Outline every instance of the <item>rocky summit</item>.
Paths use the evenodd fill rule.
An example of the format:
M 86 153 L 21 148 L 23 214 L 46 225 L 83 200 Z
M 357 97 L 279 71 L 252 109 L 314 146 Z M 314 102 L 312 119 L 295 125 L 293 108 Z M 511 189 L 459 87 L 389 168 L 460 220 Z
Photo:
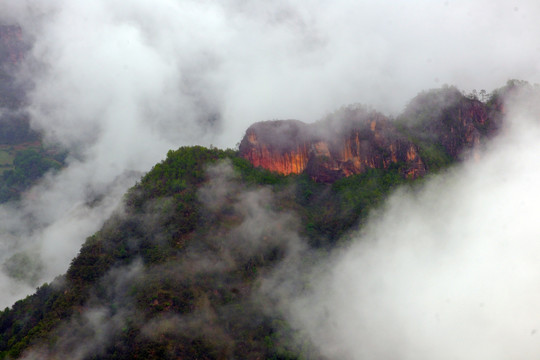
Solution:
M 399 168 L 401 174 L 405 177 L 414 179 L 425 175 L 430 166 L 434 151 L 439 151 L 441 156 L 456 159 L 467 154 L 497 129 L 497 117 L 500 111 L 492 106 L 462 94 L 454 88 L 446 88 L 420 94 L 412 101 L 401 115 L 393 120 L 380 113 L 361 106 L 352 106 L 341 109 L 323 120 L 309 124 L 297 120 L 267 121 L 256 123 L 248 128 L 239 148 L 240 155 L 256 166 L 285 175 L 306 173 L 315 181 L 328 183 L 351 175 L 363 173 L 370 169 L 380 169 Z

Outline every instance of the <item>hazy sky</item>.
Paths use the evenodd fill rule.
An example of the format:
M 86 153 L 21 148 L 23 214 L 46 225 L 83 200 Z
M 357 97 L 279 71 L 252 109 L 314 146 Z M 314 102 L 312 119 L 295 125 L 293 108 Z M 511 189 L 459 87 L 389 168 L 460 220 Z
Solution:
M 26 195 L 20 207 L 0 206 L 0 264 L 14 254 L 25 253 L 42 266 L 38 284 L 64 272 L 86 237 L 96 231 L 117 206 L 124 191 L 171 150 L 190 143 L 234 148 L 251 122 L 270 119 L 316 120 L 344 104 L 366 103 L 387 114 L 397 114 L 418 91 L 450 84 L 464 90 L 491 90 L 514 78 L 540 83 L 540 1 L 467 0 L 446 1 L 276 0 L 151 0 L 4 0 L 0 5 L 0 23 L 19 23 L 33 46 L 19 77 L 34 83 L 29 96 L 33 126 L 70 150 L 67 169 L 47 178 Z M 432 179 L 416 193 L 397 192 L 346 250 L 336 252 L 312 281 L 313 292 L 294 300 L 285 307 L 294 325 L 306 333 L 326 356 L 345 359 L 538 359 L 540 328 L 540 248 L 538 244 L 540 203 L 538 160 L 538 112 L 524 113 L 522 103 L 510 112 L 508 130 L 486 150 L 478 162 L 467 162 L 443 178 Z M 0 308 L 33 291 L 36 284 L 23 284 L 0 272 Z
M 143 0 L 78 2 L 58 0 L 46 2 L 35 1 L 7 1 L 5 18 L 12 14 L 35 38 L 34 57 L 45 65 L 32 75 L 37 82 L 34 98 L 38 113 L 34 122 L 73 142 L 88 138 L 85 133 L 118 125 L 128 138 L 140 135 L 133 129 L 142 130 L 146 139 L 154 132 L 176 144 L 180 142 L 210 143 L 221 146 L 234 146 L 241 138 L 245 129 L 253 122 L 273 118 L 295 118 L 311 122 L 342 105 L 359 102 L 370 104 L 381 111 L 396 113 L 419 91 L 447 83 L 466 90 L 481 89 L 491 90 L 502 85 L 511 77 L 539 82 L 540 46 L 537 41 L 540 6 L 536 1 L 346 1 L 203 1 Z M 200 124 L 210 116 L 220 120 L 219 137 Z M 183 137 L 179 134 L 192 130 L 196 134 Z
M 33 46 L 20 75 L 32 81 L 35 86 L 29 95 L 33 126 L 44 131 L 49 140 L 58 142 L 72 151 L 67 168 L 57 175 L 49 177 L 29 194 L 20 208 L 0 207 L 3 254 L 0 261 L 20 251 L 25 251 L 43 261 L 42 281 L 48 281 L 64 271 L 86 237 L 97 230 L 115 207 L 124 192 L 140 175 L 165 156 L 167 149 L 192 144 L 234 147 L 250 124 L 259 120 L 295 118 L 311 122 L 343 105 L 357 102 L 369 104 L 386 113 L 398 113 L 418 91 L 449 83 L 464 89 L 491 89 L 501 86 L 511 77 L 539 83 L 540 51 L 537 20 L 540 16 L 540 5 L 533 1 L 346 1 L 282 1 L 98 0 L 94 1 L 42 0 L 6 0 L 1 3 L 0 23 L 20 23 Z M 33 290 L 0 274 L 1 307 Z M 105 201 L 92 202 L 101 195 Z

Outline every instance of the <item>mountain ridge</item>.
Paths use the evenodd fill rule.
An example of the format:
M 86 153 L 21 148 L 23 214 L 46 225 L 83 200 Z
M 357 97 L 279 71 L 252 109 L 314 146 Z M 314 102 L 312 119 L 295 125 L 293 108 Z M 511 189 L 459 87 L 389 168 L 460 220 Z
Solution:
M 123 206 L 103 226 L 101 230 L 88 238 L 65 274 L 0 313 L 0 358 L 155 359 L 196 358 L 204 359 L 251 358 L 285 359 L 322 358 L 305 338 L 299 347 L 294 341 L 301 337 L 276 308 L 281 293 L 262 287 L 271 276 L 288 276 L 278 272 L 289 263 L 308 266 L 348 240 L 346 234 L 361 227 L 369 212 L 377 206 L 398 186 L 415 186 L 419 177 L 408 177 L 400 163 L 391 163 L 387 168 L 367 167 L 362 172 L 328 181 L 315 181 L 307 169 L 316 169 L 313 163 L 303 172 L 287 176 L 255 164 L 241 155 L 243 151 L 211 149 L 195 146 L 169 151 L 165 160 L 155 165 L 125 196 Z M 377 133 L 382 143 L 393 136 L 415 146 L 425 165 L 427 173 L 446 168 L 460 159 L 449 155 L 450 149 L 460 149 L 461 153 L 474 150 L 476 136 L 459 135 L 456 142 L 442 143 L 445 129 L 452 129 L 459 134 L 469 134 L 467 130 L 478 130 L 479 142 L 488 139 L 498 128 L 493 104 L 504 91 L 494 94 L 493 102 L 482 105 L 489 115 L 483 123 L 463 115 L 461 103 L 478 105 L 477 101 L 461 95 L 448 103 L 454 89 L 427 92 L 409 104 L 407 112 L 390 126 L 382 116 L 376 123 L 364 121 L 375 113 L 353 106 L 325 120 L 334 134 L 349 134 L 352 128 L 375 142 Z M 267 123 L 280 129 L 282 124 L 293 124 L 280 140 L 323 138 L 328 135 L 316 128 L 307 131 L 299 121 Z M 298 144 L 280 141 L 269 144 L 279 151 L 292 151 Z M 263 132 L 259 139 L 272 140 L 271 133 Z M 298 291 L 304 291 L 309 284 L 301 284 Z
M 455 159 L 463 155 L 463 150 L 471 150 L 479 145 L 485 138 L 493 136 L 498 131 L 498 123 L 496 119 L 500 114 L 500 110 L 478 100 L 467 97 L 454 88 L 449 87 L 439 90 L 433 90 L 414 99 L 400 116 L 394 122 L 384 115 L 361 106 L 344 107 L 321 121 L 309 124 L 296 120 L 258 122 L 249 127 L 239 146 L 239 154 L 254 165 L 285 175 L 305 173 L 318 182 L 332 183 L 341 178 L 365 172 L 369 169 L 387 169 L 393 166 L 399 168 L 403 176 L 412 179 L 424 176 L 429 168 L 421 153 L 422 142 L 429 147 L 437 144 L 443 147 L 446 156 Z M 414 111 L 423 103 L 436 102 L 440 107 L 437 114 L 432 114 L 432 119 L 410 122 L 408 118 L 421 116 Z

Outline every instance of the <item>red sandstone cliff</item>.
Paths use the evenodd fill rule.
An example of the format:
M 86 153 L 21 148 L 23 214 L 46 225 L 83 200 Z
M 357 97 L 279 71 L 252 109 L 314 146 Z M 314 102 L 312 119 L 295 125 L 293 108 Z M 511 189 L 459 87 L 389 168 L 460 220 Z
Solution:
M 446 153 L 450 158 L 455 159 L 470 151 L 481 142 L 484 137 L 492 135 L 500 125 L 498 118 L 500 107 L 490 107 L 475 99 L 467 98 L 454 88 L 445 88 L 420 94 L 412 101 L 401 117 L 395 122 L 390 121 L 382 114 L 359 107 L 350 107 L 342 109 L 326 119 L 313 124 L 306 124 L 296 120 L 259 122 L 251 126 L 240 144 L 239 153 L 254 165 L 283 174 L 293 174 L 306 173 L 319 182 L 332 182 L 340 178 L 365 172 L 369 169 L 387 169 L 391 167 L 398 168 L 405 177 L 414 178 L 423 176 L 427 171 L 426 159 L 421 158 L 419 144 L 428 145 L 424 151 L 433 151 L 429 148 L 434 145 Z
M 397 132 L 391 123 L 382 115 L 374 113 L 369 117 L 350 120 L 338 126 L 331 121 L 326 121 L 313 124 L 306 124 L 299 121 L 271 121 L 254 124 L 248 130 L 240 145 L 240 155 L 248 160 L 254 165 L 284 174 L 297 174 L 306 172 L 315 180 L 323 182 L 332 182 L 340 178 L 364 172 L 372 167 L 386 169 L 393 165 L 400 167 L 404 176 L 415 178 L 425 174 L 426 168 L 415 145 Z
M 256 124 L 250 127 L 240 145 L 242 156 L 247 159 L 255 166 L 259 166 L 269 170 L 281 173 L 286 175 L 291 174 L 298 174 L 304 171 L 307 166 L 310 148 L 310 140 L 309 129 L 307 125 L 299 121 L 293 120 L 285 121 L 269 121 Z

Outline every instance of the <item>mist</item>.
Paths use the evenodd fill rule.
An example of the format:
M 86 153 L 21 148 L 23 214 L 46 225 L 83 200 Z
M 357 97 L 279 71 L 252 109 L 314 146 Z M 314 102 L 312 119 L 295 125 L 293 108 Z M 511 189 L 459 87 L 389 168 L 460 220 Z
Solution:
M 264 314 L 259 301 L 250 296 L 245 277 L 248 265 L 255 258 L 271 257 L 274 252 L 286 262 L 305 250 L 298 234 L 299 221 L 292 212 L 278 211 L 275 196 L 269 188 L 246 188 L 228 159 L 206 167 L 207 182 L 198 190 L 205 221 L 215 225 L 198 232 L 172 260 L 150 263 L 137 256 L 128 263 L 116 263 L 94 284 L 87 290 L 89 294 L 76 313 L 61 322 L 54 330 L 55 343 L 39 340 L 24 352 L 23 359 L 45 359 L 61 357 L 72 359 L 84 359 L 105 354 L 111 348 L 115 348 L 117 357 L 127 356 L 133 348 L 143 346 L 148 341 L 159 343 L 166 336 L 176 338 L 175 345 L 163 351 L 163 358 L 195 358 L 198 352 L 189 348 L 193 336 L 205 338 L 223 358 L 234 358 L 234 349 L 244 330 L 260 328 Z M 163 224 L 171 214 L 164 209 L 169 198 L 152 199 L 143 213 L 135 214 L 116 214 L 115 223 L 106 225 L 113 229 L 121 221 L 139 222 L 145 238 L 151 238 L 163 249 L 171 250 Z M 134 231 L 128 241 L 134 247 L 139 246 L 141 240 Z M 54 286 L 65 292 L 75 291 L 59 280 Z M 121 339 L 129 334 L 131 344 L 121 346 Z M 215 300 L 226 296 L 236 301 Z M 146 309 L 156 313 L 150 317 Z M 134 331 L 133 327 L 141 329 L 141 333 Z M 223 218 L 229 219 L 225 225 Z M 235 328 L 239 324 L 241 330 Z
M 538 331 L 540 327 L 540 252 L 538 215 L 540 196 L 539 186 L 540 172 L 535 165 L 540 149 L 537 139 L 540 134 L 538 95 L 523 96 L 508 107 L 504 131 L 475 159 L 471 159 L 446 173 L 433 177 L 413 190 L 403 188 L 394 193 L 385 204 L 371 215 L 365 228 L 351 237 L 351 243 L 330 255 L 330 260 L 313 270 L 310 280 L 310 289 L 301 295 L 282 301 L 285 312 L 291 317 L 293 326 L 313 343 L 324 357 L 346 359 L 485 359 L 538 359 Z
M 514 77 L 539 82 L 540 49 L 537 44 L 536 22 L 540 14 L 540 8 L 534 1 L 475 1 L 419 1 L 414 3 L 362 1 L 277 1 L 273 2 L 232 0 L 224 1 L 95 1 L 87 3 L 66 1 L 8 0 L 2 3 L 1 23 L 20 25 L 31 48 L 18 76 L 20 80 L 33 84 L 27 98 L 32 127 L 43 132 L 47 142 L 58 144 L 69 151 L 66 168 L 57 174 L 51 174 L 27 193 L 20 204 L 1 206 L 2 263 L 21 251 L 36 261 L 39 277 L 27 282 L 0 274 L 1 307 L 33 291 L 36 285 L 64 272 L 86 237 L 97 231 L 118 205 L 124 192 L 154 164 L 164 158 L 167 150 L 194 144 L 234 147 L 250 124 L 260 120 L 290 118 L 311 122 L 345 104 L 360 102 L 394 115 L 419 91 L 449 83 L 465 90 L 485 88 L 489 91 Z

